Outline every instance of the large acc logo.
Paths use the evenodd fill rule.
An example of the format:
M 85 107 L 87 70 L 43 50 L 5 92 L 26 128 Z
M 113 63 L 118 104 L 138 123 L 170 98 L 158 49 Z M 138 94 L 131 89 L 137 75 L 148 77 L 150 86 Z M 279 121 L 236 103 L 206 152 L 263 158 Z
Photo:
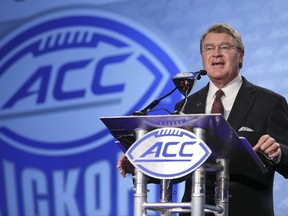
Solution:
M 160 128 L 152 131 L 146 134 L 140 139 L 135 142 L 127 151 L 126 155 L 130 162 L 144 173 L 152 177 L 162 179 L 173 179 L 182 177 L 192 172 L 205 162 L 211 154 L 210 148 L 199 138 L 191 132 L 180 128 Z
M 130 21 L 114 14 L 105 13 L 93 10 L 70 10 L 51 13 L 30 21 L 2 40 L 0 46 L 0 123 L 0 138 L 1 142 L 25 152 L 41 155 L 51 155 L 56 156 L 71 155 L 90 150 L 106 143 L 111 137 L 100 121 L 98 116 L 126 115 L 139 109 L 163 93 L 170 79 L 182 66 L 177 59 L 159 39 L 149 31 Z

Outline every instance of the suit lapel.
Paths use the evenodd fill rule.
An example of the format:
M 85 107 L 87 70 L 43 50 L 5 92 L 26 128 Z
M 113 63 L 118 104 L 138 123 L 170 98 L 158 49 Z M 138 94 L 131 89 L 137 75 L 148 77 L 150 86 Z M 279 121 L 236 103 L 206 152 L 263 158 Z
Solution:
M 189 98 L 189 102 L 186 104 L 190 104 L 185 108 L 185 113 L 192 113 L 194 114 L 205 113 L 206 99 L 208 93 L 209 85 L 209 84 L 207 85 L 196 93 L 194 94 Z
M 256 99 L 256 90 L 254 86 L 254 85 L 249 82 L 243 77 L 242 76 L 243 82 L 243 83 L 237 95 L 228 119 L 228 121 L 232 127 L 236 130 L 238 130 L 241 125 Z

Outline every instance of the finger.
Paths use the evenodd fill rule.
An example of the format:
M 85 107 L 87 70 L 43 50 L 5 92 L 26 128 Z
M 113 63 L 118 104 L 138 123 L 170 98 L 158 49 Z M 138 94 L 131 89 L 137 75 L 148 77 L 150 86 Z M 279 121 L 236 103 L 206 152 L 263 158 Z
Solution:
M 126 177 L 126 171 L 124 167 L 122 166 L 124 165 L 121 166 L 118 168 L 119 172 L 122 176 L 122 177 Z
M 269 137 L 270 136 L 266 134 L 266 135 L 261 136 L 256 144 L 253 148 L 254 151 L 260 151 L 261 149 L 261 147 L 266 141 Z
M 273 150 L 270 151 L 267 155 L 272 158 L 278 157 L 281 153 L 281 149 L 279 144 L 278 143 L 274 143 L 273 146 Z
M 258 144 L 262 144 L 266 142 L 270 137 L 268 134 L 264 134 L 266 135 L 262 135 L 259 139 L 257 144 L 260 143 Z
M 123 177 L 125 178 L 126 176 L 126 172 L 124 166 L 124 161 L 127 159 L 125 154 L 123 154 L 120 158 L 117 164 L 117 169 L 118 167 L 119 172 L 122 176 Z
M 259 145 L 255 145 L 253 148 L 254 151 L 256 152 L 260 150 L 260 146 Z
M 123 154 L 118 161 L 117 166 L 117 168 L 121 168 L 124 160 L 125 159 L 125 155 Z
M 122 162 L 119 160 L 117 164 L 117 168 L 120 169 L 122 166 Z
M 264 154 L 270 154 L 276 151 L 280 148 L 280 145 L 276 142 L 272 142 L 274 143 L 270 144 L 270 146 L 266 148 L 264 152 L 266 153 Z
M 278 150 L 268 155 L 269 158 L 277 158 L 280 154 L 280 150 L 279 152 Z
M 126 173 L 124 169 L 120 169 L 120 173 L 124 179 L 126 177 Z
M 262 138 L 260 144 L 260 150 L 265 153 L 268 153 L 269 152 L 269 148 L 276 142 L 274 138 L 273 138 L 268 135 L 266 136 L 260 138 Z

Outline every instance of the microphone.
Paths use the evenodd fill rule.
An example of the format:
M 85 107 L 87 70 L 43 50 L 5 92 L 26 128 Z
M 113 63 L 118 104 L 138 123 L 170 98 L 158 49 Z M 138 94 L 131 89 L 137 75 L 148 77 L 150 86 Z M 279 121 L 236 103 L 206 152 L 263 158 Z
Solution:
M 177 73 L 172 79 L 176 87 L 171 91 L 162 97 L 153 101 L 150 104 L 140 111 L 137 111 L 131 114 L 132 115 L 136 116 L 145 115 L 149 112 L 155 107 L 159 104 L 159 102 L 170 95 L 177 89 L 185 96 L 185 101 L 183 105 L 181 106 L 181 110 L 173 113 L 174 114 L 178 114 L 182 113 L 187 101 L 187 97 L 194 86 L 195 80 L 199 80 L 201 77 L 201 75 L 205 75 L 208 73 L 204 70 L 201 70 L 197 72 L 185 72 Z
M 194 85 L 196 80 L 200 80 L 201 79 L 201 75 L 205 75 L 208 73 L 204 70 L 201 70 L 197 72 L 185 72 L 177 73 L 172 79 L 174 83 L 178 89 L 185 97 L 188 96 L 192 89 Z
M 182 114 L 187 102 L 187 98 L 189 94 L 194 86 L 196 82 L 196 81 L 201 79 L 201 75 L 203 76 L 207 74 L 208 73 L 204 70 L 200 70 L 197 72 L 184 72 L 176 74 L 173 78 L 173 81 L 176 86 L 180 92 L 184 95 L 184 102 L 181 104 L 180 109 L 177 110 L 173 113 L 176 114 Z

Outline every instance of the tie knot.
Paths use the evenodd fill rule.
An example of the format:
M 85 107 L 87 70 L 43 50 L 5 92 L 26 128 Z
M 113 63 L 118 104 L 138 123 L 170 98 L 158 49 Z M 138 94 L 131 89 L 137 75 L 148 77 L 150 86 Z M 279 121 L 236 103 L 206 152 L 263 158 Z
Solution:
M 216 95 L 216 99 L 221 99 L 221 98 L 224 94 L 224 93 L 220 88 L 218 91 L 217 89 Z

